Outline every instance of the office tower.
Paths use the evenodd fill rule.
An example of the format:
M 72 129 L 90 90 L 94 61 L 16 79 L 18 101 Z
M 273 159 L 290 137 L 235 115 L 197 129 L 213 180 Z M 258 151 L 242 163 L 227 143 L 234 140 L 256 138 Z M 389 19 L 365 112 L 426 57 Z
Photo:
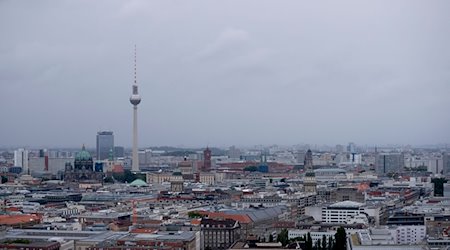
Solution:
M 123 158 L 124 156 L 124 151 L 125 153 L 124 147 L 120 146 L 115 146 L 114 149 L 114 156 L 119 158 Z
M 203 171 L 205 172 L 209 172 L 211 169 L 211 151 L 208 146 L 204 151 L 203 154 L 204 154 L 204 158 Z
M 132 157 L 132 171 L 137 172 L 139 171 L 138 148 L 138 141 L 137 120 L 137 107 L 140 102 L 141 102 L 141 98 L 138 93 L 137 77 L 136 68 L 136 48 L 135 46 L 134 69 L 134 83 L 132 87 L 132 94 L 130 98 L 130 102 L 133 106 L 133 136 Z
M 96 142 L 96 148 L 97 160 L 105 160 L 109 158 L 110 151 L 114 149 L 114 137 L 113 132 L 109 131 L 100 131 L 97 133 Z
M 404 155 L 400 153 L 380 153 L 376 155 L 375 164 L 377 174 L 381 174 L 398 173 L 402 171 L 405 165 L 404 160 Z
M 22 167 L 22 173 L 27 174 L 29 174 L 28 154 L 28 150 L 21 148 L 14 151 L 14 166 L 17 166 Z
M 444 152 L 442 155 L 443 169 L 443 174 L 447 176 L 450 176 L 450 155 L 448 153 Z

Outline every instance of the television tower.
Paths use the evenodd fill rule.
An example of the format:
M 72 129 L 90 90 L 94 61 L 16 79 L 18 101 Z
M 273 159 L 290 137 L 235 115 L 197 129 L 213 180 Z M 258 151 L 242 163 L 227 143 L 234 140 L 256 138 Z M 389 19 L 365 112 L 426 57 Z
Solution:
M 139 168 L 138 149 L 138 142 L 137 121 L 137 105 L 141 102 L 141 98 L 138 93 L 137 77 L 136 68 L 136 46 L 135 44 L 134 63 L 134 83 L 132 87 L 132 94 L 130 98 L 130 102 L 133 106 L 133 137 L 132 158 L 132 171 L 135 172 L 139 172 Z

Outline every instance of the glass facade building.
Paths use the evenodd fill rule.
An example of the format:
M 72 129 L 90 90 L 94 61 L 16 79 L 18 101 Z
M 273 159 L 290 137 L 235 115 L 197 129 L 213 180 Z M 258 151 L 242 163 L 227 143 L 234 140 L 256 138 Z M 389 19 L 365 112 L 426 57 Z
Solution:
M 109 131 L 100 131 L 97 133 L 96 144 L 96 148 L 97 160 L 104 160 L 109 158 L 111 149 L 114 153 L 114 137 L 113 132 Z

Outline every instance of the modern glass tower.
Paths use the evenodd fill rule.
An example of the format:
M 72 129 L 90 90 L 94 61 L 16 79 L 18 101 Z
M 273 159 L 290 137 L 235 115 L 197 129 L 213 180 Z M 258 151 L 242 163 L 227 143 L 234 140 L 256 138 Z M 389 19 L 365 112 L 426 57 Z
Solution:
M 97 160 L 104 160 L 109 158 L 110 151 L 115 149 L 114 148 L 114 137 L 113 132 L 109 131 L 100 131 L 97 133 L 96 142 L 96 146 Z

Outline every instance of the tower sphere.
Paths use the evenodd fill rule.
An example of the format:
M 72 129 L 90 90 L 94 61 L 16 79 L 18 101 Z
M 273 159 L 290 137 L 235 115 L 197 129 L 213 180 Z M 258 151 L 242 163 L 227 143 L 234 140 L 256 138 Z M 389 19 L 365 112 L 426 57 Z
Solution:
M 130 103 L 135 106 L 139 104 L 141 101 L 141 97 L 138 95 L 133 94 L 130 98 Z

